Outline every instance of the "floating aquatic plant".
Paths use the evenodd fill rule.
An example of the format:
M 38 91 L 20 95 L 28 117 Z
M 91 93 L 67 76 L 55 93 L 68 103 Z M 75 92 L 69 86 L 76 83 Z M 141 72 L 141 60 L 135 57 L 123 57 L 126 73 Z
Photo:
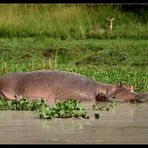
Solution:
M 72 99 L 70 98 L 64 101 L 58 101 L 52 106 L 47 105 L 44 101 L 43 99 L 34 100 L 30 100 L 26 98 L 22 98 L 21 100 L 7 100 L 3 98 L 0 98 L 0 110 L 36 110 L 39 114 L 40 118 L 50 119 L 55 118 L 73 118 L 73 117 L 77 118 L 81 117 L 83 118 L 87 118 L 88 120 L 87 113 L 87 112 L 84 106 L 82 106 L 78 100 Z

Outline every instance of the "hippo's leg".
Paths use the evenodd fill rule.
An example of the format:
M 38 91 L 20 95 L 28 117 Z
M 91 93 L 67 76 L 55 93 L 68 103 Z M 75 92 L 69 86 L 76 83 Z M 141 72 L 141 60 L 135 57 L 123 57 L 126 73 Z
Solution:
M 77 98 L 81 101 L 86 101 L 84 100 L 88 101 L 87 100 L 91 101 L 95 99 L 95 95 L 93 94 L 88 94 L 84 92 L 77 94 L 76 97 Z
M 15 95 L 12 93 L 8 93 L 0 92 L 0 95 L 5 98 L 10 100 L 13 99 L 11 100 L 15 99 Z
M 49 95 L 51 96 L 44 97 L 43 100 L 44 100 L 46 104 L 50 105 L 54 105 L 56 102 L 56 96 L 52 94 Z

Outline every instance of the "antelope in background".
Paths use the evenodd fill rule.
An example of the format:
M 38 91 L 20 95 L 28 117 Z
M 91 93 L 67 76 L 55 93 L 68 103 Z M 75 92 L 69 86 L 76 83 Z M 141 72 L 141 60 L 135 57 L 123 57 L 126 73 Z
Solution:
M 90 34 L 93 35 L 102 34 L 102 35 L 108 32 L 111 32 L 113 28 L 113 24 L 114 18 L 106 18 L 105 20 L 105 24 L 102 24 L 100 27 L 99 24 L 92 27 L 89 31 Z
M 114 18 L 106 18 L 106 26 L 108 30 L 112 31 L 113 28 L 113 24 Z

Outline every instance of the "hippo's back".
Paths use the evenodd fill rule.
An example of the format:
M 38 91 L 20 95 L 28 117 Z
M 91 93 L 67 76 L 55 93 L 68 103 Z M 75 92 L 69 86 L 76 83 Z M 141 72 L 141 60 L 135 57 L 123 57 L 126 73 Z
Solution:
M 78 95 L 87 96 L 91 96 L 95 94 L 95 86 L 93 81 L 83 76 L 76 74 L 74 74 L 69 72 L 59 71 L 53 70 L 55 71 L 49 70 L 41 70 L 37 71 L 20 73 L 16 73 L 12 74 L 17 76 L 15 77 L 18 78 L 16 93 L 23 95 L 29 94 L 33 96 L 37 95 L 42 96 L 48 96 L 52 95 L 57 96 L 63 94 L 63 97 L 66 97 Z
M 19 80 L 21 77 L 21 84 L 23 80 L 24 84 L 26 82 L 31 85 L 32 83 L 37 84 L 43 84 L 41 83 L 45 84 L 60 85 L 64 85 L 77 86 L 77 85 L 81 87 L 82 86 L 87 84 L 88 85 L 94 84 L 94 82 L 86 77 L 84 76 L 82 76 L 78 74 L 74 74 L 69 72 L 53 70 L 37 70 L 39 71 L 28 72 L 20 73 L 16 73 L 16 74 Z

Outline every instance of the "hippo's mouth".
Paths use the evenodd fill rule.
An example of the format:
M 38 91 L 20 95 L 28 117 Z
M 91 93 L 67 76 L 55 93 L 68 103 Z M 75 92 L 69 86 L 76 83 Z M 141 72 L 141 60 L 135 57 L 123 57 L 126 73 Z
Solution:
M 148 102 L 148 94 L 138 94 L 137 93 L 136 98 L 135 100 L 139 102 Z

